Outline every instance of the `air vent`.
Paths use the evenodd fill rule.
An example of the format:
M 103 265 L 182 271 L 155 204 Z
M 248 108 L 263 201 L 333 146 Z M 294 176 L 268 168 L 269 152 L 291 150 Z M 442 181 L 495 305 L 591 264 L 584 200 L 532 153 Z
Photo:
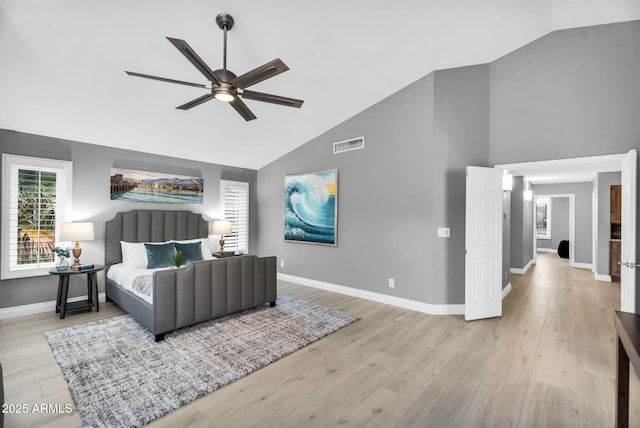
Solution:
M 345 152 L 349 151 L 362 149 L 365 147 L 364 136 L 351 139 L 337 142 L 333 143 L 333 153 L 336 154 Z

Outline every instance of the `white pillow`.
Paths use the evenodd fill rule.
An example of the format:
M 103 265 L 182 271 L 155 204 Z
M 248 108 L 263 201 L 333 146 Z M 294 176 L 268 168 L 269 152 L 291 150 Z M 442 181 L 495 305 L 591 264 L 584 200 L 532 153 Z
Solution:
M 120 241 L 121 245 L 122 255 L 122 260 L 125 267 L 134 269 L 139 268 L 146 269 L 147 265 L 147 260 L 146 249 L 143 243 L 131 243 L 123 241 Z
M 203 260 L 209 260 L 214 258 L 211 252 L 209 238 L 201 238 L 186 240 L 171 240 L 171 242 L 180 243 L 192 243 L 201 242 L 201 248 Z

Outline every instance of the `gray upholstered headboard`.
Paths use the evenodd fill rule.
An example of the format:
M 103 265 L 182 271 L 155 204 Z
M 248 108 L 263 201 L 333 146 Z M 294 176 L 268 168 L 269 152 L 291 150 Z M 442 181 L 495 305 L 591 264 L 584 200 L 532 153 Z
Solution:
M 120 241 L 135 242 L 160 242 L 172 239 L 191 239 L 207 237 L 209 233 L 209 223 L 199 214 L 187 211 L 153 210 L 134 210 L 128 212 L 118 213 L 115 218 L 105 223 L 105 264 L 109 266 L 122 261 L 122 257 Z

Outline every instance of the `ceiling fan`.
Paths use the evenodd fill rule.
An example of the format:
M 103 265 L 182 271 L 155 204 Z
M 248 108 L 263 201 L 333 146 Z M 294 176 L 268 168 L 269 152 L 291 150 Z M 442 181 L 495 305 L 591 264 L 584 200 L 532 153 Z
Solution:
M 166 38 L 206 77 L 211 84 L 207 85 L 171 79 L 133 72 L 125 71 L 129 75 L 173 83 L 210 89 L 210 93 L 204 95 L 175 108 L 187 110 L 213 99 L 229 103 L 246 121 L 257 119 L 253 113 L 241 99 L 247 99 L 300 108 L 305 101 L 286 97 L 248 90 L 246 88 L 290 69 L 278 58 L 239 76 L 228 70 L 226 65 L 227 45 L 227 31 L 233 29 L 234 21 L 232 16 L 222 12 L 216 18 L 216 23 L 224 32 L 223 67 L 214 71 L 199 57 L 186 41 L 169 37 Z

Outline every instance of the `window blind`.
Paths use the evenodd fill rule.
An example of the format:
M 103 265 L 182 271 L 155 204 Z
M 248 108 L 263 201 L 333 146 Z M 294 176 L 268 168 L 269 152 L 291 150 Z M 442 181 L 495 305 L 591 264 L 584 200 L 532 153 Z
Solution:
M 3 161 L 2 242 L 2 279 L 41 275 L 54 265 L 54 250 L 61 224 L 66 221 L 70 212 L 71 190 L 71 162 L 9 155 L 3 155 Z
M 225 235 L 225 251 L 233 251 L 247 253 L 249 246 L 249 241 L 248 237 L 249 229 L 249 183 L 225 180 L 221 180 L 221 191 L 224 220 L 232 221 L 232 231 L 230 235 Z
M 550 239 L 550 197 L 537 197 L 536 200 L 536 229 L 537 237 L 543 239 Z

